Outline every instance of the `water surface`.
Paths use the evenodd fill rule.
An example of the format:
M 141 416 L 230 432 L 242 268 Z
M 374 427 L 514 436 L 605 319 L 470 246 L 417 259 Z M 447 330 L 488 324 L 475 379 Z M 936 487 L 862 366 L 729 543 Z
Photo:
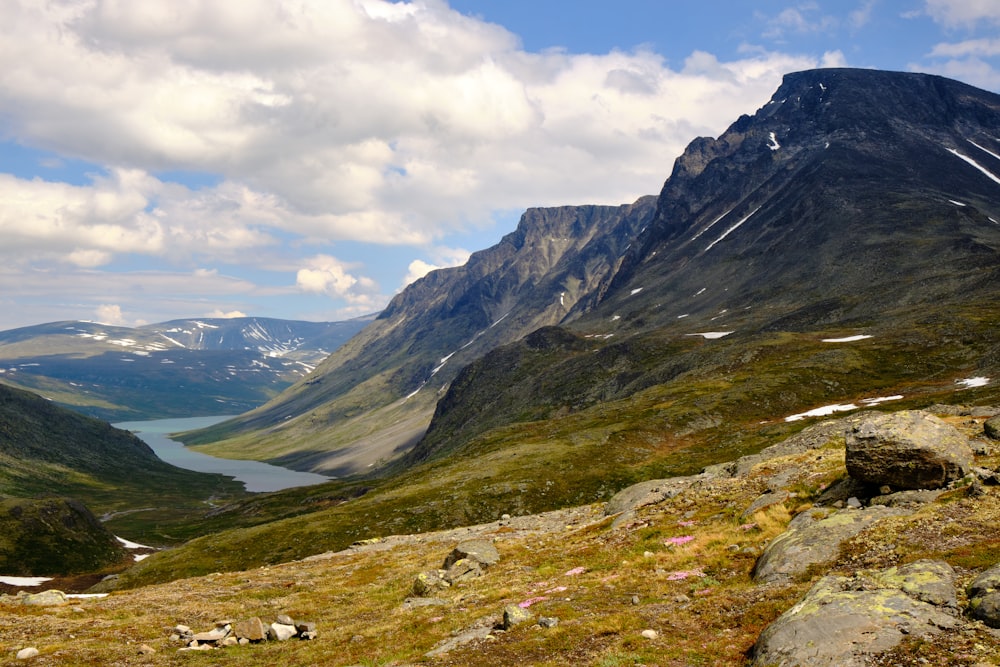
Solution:
M 187 448 L 181 443 L 169 438 L 169 434 L 207 427 L 230 418 L 232 416 L 209 416 L 202 417 L 123 422 L 114 424 L 115 427 L 133 432 L 150 446 L 160 459 L 178 467 L 200 472 L 215 473 L 230 476 L 243 483 L 248 492 L 264 492 L 317 484 L 330 481 L 328 477 L 313 473 L 296 471 L 257 461 L 218 458 Z

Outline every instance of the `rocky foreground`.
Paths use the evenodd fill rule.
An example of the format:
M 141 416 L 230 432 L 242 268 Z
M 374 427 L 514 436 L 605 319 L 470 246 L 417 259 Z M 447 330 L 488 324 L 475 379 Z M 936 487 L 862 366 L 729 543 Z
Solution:
M 862 413 L 818 424 L 760 453 L 686 477 L 645 482 L 625 490 L 606 503 L 436 533 L 373 539 L 347 550 L 246 572 L 218 574 L 94 598 L 68 599 L 50 593 L 53 605 L 25 604 L 26 595 L 0 596 L 0 656 L 14 664 L 113 664 L 169 664 L 190 660 L 195 636 L 218 638 L 196 644 L 215 664 L 388 665 L 868 665 L 1000 665 L 1000 431 L 999 410 L 937 407 L 924 412 Z M 310 619 L 304 639 L 269 630 L 291 619 Z M 236 632 L 236 628 L 256 628 L 253 640 Z

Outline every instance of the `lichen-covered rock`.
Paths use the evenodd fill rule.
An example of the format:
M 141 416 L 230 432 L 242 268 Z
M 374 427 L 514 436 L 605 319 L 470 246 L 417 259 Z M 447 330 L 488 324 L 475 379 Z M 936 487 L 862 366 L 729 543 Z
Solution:
M 500 555 L 497 549 L 491 542 L 484 540 L 470 540 L 460 543 L 446 558 L 442 567 L 446 570 L 450 569 L 459 561 L 465 559 L 479 564 L 484 569 L 496 564 L 500 559 Z
M 760 634 L 753 651 L 755 666 L 784 667 L 807 665 L 814 667 L 863 667 L 869 657 L 895 648 L 906 635 L 924 636 L 957 627 L 958 619 L 943 607 L 927 601 L 933 599 L 945 601 L 947 606 L 954 597 L 954 590 L 947 591 L 955 575 L 945 563 L 922 561 L 904 567 L 881 571 L 860 573 L 854 577 L 827 576 L 815 584 L 801 601 L 786 612 Z
M 787 582 L 804 573 L 810 566 L 832 561 L 836 557 L 841 543 L 859 533 L 883 518 L 908 514 L 907 510 L 900 508 L 872 507 L 864 510 L 847 509 L 835 512 L 822 508 L 814 508 L 801 513 L 790 522 L 785 532 L 773 540 L 765 549 L 754 568 L 754 578 L 758 583 Z
M 939 418 L 923 411 L 901 411 L 896 413 L 868 416 L 856 422 L 847 433 L 845 462 L 850 477 L 876 485 L 888 485 L 896 489 L 936 489 L 962 478 L 969 472 L 973 459 L 973 453 L 967 437 Z
M 981 621 L 993 628 L 1000 628 L 1000 564 L 983 572 L 972 581 L 967 590 L 969 602 L 968 612 L 971 617 Z
M 417 597 L 427 597 L 432 596 L 437 592 L 450 587 L 450 583 L 443 578 L 445 570 L 430 570 L 418 574 L 415 578 L 412 588 L 412 594 Z
M 508 630 L 517 625 L 532 621 L 534 616 L 530 611 L 515 604 L 504 607 L 502 626 L 504 630 Z

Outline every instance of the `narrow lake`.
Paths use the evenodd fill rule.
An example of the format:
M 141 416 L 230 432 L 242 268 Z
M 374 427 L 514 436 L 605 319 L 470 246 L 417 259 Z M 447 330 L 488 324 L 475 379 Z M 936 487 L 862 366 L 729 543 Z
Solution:
M 297 471 L 256 461 L 227 459 L 210 456 L 187 448 L 182 443 L 169 439 L 169 434 L 206 427 L 230 418 L 230 416 L 210 416 L 202 417 L 125 422 L 115 423 L 115 427 L 133 432 L 151 447 L 157 456 L 164 461 L 178 467 L 201 472 L 218 473 L 230 476 L 243 483 L 248 492 L 265 492 L 328 482 L 330 478 L 317 474 Z

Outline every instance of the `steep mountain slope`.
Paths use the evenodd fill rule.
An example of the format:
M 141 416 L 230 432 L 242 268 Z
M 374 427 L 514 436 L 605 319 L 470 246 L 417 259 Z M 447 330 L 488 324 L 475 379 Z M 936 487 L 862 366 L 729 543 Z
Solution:
M 627 207 L 587 206 L 528 210 L 515 230 L 494 247 L 474 254 L 464 266 L 432 272 L 400 293 L 369 327 L 332 355 L 308 377 L 262 408 L 190 438 L 193 444 L 229 439 L 209 450 L 214 454 L 265 459 L 287 466 L 337 474 L 358 473 L 407 449 L 423 435 L 440 391 L 463 365 L 497 346 L 515 340 L 537 328 L 571 320 L 597 299 L 614 273 L 627 246 L 653 214 L 654 198 L 646 197 Z
M 999 348 L 994 331 L 1000 298 L 1000 97 L 940 77 L 855 70 L 822 70 L 789 75 L 769 103 L 754 116 L 741 118 L 717 140 L 697 139 L 679 159 L 659 198 L 656 218 L 639 236 L 600 304 L 559 333 L 547 335 L 561 344 L 540 346 L 530 338 L 480 359 L 461 374 L 442 401 L 427 436 L 406 459 L 411 463 L 454 452 L 480 433 L 506 424 L 547 419 L 559 410 L 570 412 L 655 390 L 676 408 L 669 425 L 675 433 L 690 430 L 689 420 L 731 425 L 736 416 L 750 424 L 830 403 L 941 390 L 969 374 L 996 374 Z M 680 396 L 695 394 L 700 381 L 715 389 L 680 409 Z M 875 339 L 825 344 L 855 334 Z
M 229 438 L 211 452 L 267 458 L 286 465 L 347 473 L 363 471 L 414 447 L 394 471 L 468 448 L 481 433 L 511 424 L 564 418 L 602 403 L 648 396 L 651 404 L 669 405 L 673 433 L 688 433 L 738 416 L 748 424 L 847 399 L 948 390 L 955 380 L 996 368 L 998 353 L 993 334 L 1000 272 L 1000 97 L 939 76 L 831 68 L 788 75 L 767 106 L 736 121 L 719 139 L 699 138 L 677 159 L 649 220 L 645 199 L 598 227 L 565 223 L 591 208 L 529 211 L 511 237 L 457 269 L 432 274 L 402 293 L 375 323 L 299 384 L 263 408 L 193 439 L 200 443 Z M 569 251 L 553 257 L 547 239 L 583 234 Z M 851 348 L 819 342 L 855 334 L 876 337 Z M 606 419 L 642 430 L 636 415 L 607 413 Z M 566 331 L 521 339 L 541 325 L 561 325 Z M 421 441 L 435 403 L 437 413 Z
M 860 70 L 821 70 L 789 75 L 772 98 L 755 116 L 738 119 L 718 140 L 699 139 L 679 158 L 660 195 L 656 220 L 643 232 L 615 281 L 601 312 L 619 311 L 626 326 L 633 312 L 645 319 L 645 327 L 670 323 L 673 317 L 767 308 L 762 314 L 753 313 L 747 321 L 761 323 L 807 308 L 794 317 L 799 328 L 823 322 L 865 321 L 901 304 L 933 303 L 942 298 L 969 300 L 970 290 L 989 290 L 995 280 L 1000 184 L 1000 97 L 942 77 Z M 644 292 L 631 299 L 632 291 L 642 287 Z
M 322 323 L 256 318 L 180 320 L 134 328 L 112 326 L 89 322 L 58 322 L 0 332 L 0 377 L 11 384 L 42 393 L 56 401 L 91 415 L 117 421 L 244 412 L 264 402 L 312 370 L 325 357 L 365 326 L 368 320 Z

